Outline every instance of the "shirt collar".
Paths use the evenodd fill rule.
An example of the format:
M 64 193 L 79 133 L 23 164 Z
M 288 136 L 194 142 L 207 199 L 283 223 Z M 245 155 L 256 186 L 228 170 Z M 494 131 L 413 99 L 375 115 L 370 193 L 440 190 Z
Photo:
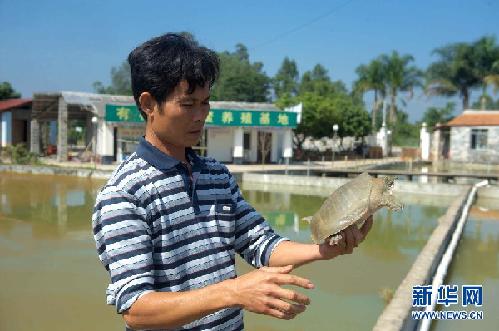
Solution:
M 171 169 L 181 163 L 180 161 L 164 153 L 147 141 L 146 141 L 144 137 L 140 137 L 139 144 L 136 150 L 137 155 L 158 169 L 163 170 Z M 200 168 L 201 164 L 201 159 L 194 151 L 190 146 L 186 150 L 186 155 L 189 162 L 196 168 Z

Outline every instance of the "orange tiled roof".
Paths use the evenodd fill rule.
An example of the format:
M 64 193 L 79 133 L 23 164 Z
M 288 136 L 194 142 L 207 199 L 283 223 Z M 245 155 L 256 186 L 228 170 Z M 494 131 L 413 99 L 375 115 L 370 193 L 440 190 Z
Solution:
M 0 103 L 0 112 L 9 110 L 9 109 L 32 105 L 31 104 L 33 99 L 7 99 L 5 100 L 1 100 Z
M 477 111 L 465 110 L 463 114 L 456 117 L 450 121 L 445 124 L 448 126 L 499 126 L 499 111 L 491 111 L 485 110 Z

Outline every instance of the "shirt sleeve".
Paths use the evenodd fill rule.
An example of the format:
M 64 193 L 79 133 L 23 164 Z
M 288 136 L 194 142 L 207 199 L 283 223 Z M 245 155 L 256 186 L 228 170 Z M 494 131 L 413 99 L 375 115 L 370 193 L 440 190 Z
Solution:
M 269 226 L 267 222 L 249 203 L 245 201 L 234 178 L 229 171 L 229 177 L 232 199 L 236 206 L 235 215 L 235 249 L 238 254 L 250 264 L 257 268 L 269 265 L 270 256 L 279 243 L 289 240 L 275 233 L 273 229 Z
M 110 186 L 103 189 L 99 194 L 96 201 L 92 218 L 93 233 L 100 260 L 110 275 L 110 283 L 107 289 L 107 303 L 116 306 L 117 312 L 121 313 L 130 308 L 133 303 L 141 296 L 154 290 L 151 232 L 150 228 L 146 220 L 146 212 L 132 195 Z

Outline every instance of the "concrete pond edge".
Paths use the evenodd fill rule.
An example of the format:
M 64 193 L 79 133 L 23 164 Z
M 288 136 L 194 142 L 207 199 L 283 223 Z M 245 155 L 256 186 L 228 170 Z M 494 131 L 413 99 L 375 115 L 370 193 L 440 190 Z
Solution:
M 455 199 L 448 209 L 446 213 L 438 219 L 438 224 L 432 233 L 426 244 L 421 251 L 406 276 L 397 289 L 392 299 L 379 317 L 373 329 L 376 331 L 416 330 L 419 321 L 411 319 L 411 311 L 418 309 L 412 306 L 412 290 L 413 286 L 430 284 L 434 274 L 446 249 L 459 220 L 463 208 L 471 190 L 471 186 L 467 186 Z

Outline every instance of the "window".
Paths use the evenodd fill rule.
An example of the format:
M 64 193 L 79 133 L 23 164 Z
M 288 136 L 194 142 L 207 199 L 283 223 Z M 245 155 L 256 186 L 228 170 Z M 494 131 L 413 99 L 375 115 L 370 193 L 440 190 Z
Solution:
M 245 134 L 244 132 L 244 150 L 249 150 L 251 149 L 250 138 L 250 133 L 246 132 Z
M 471 136 L 471 149 L 478 150 L 482 150 L 487 149 L 487 134 L 488 130 L 486 129 L 472 129 Z

